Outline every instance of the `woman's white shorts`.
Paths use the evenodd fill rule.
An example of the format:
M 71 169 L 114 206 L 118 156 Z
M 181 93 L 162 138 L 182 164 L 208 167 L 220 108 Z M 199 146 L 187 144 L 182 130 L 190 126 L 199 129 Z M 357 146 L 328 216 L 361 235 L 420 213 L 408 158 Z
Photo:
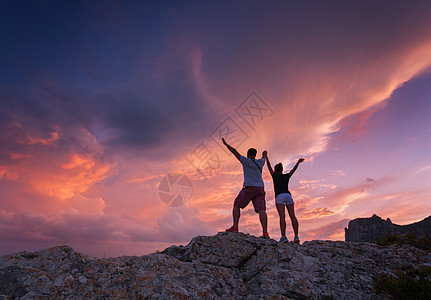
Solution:
M 283 193 L 276 196 L 276 203 L 279 204 L 286 204 L 284 205 L 294 204 L 293 198 L 292 198 L 291 194 L 287 193 Z

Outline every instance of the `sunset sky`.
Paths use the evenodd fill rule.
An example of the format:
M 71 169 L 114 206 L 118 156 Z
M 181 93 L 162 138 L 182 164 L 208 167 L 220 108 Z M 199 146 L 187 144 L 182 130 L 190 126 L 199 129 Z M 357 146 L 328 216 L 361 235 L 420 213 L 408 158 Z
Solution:
M 299 157 L 306 158 L 291 179 L 290 186 L 299 223 L 301 241 L 317 239 L 344 240 L 344 229 L 351 219 L 376 215 L 400 225 L 421 220 L 431 214 L 431 1 L 38 1 L 7 1 L 0 2 L 0 255 L 22 251 L 32 251 L 64 244 L 91 256 L 141 255 L 164 249 L 173 244 L 186 244 L 196 235 L 213 235 L 232 225 L 232 204 L 243 183 L 242 166 L 223 146 L 220 139 L 223 135 L 243 156 L 249 147 L 257 148 L 259 158 L 265 149 L 273 165 L 282 161 L 286 172 L 290 170 Z M 263 169 L 270 236 L 278 240 L 280 235 L 271 179 L 266 165 Z M 250 204 L 241 214 L 240 232 L 261 235 L 258 217 Z M 191 181 L 191 189 L 167 185 L 168 180 L 178 178 Z M 167 187 L 185 205 L 175 206 L 165 192 Z M 292 228 L 288 219 L 288 238 L 293 239 Z

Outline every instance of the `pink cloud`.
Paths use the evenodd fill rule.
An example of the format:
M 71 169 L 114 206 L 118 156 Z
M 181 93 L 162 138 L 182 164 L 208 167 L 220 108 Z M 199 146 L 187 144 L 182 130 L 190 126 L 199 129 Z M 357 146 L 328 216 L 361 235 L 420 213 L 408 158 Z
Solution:
M 224 153 L 208 135 L 228 116 L 234 118 L 249 137 L 237 150 L 244 155 L 249 146 L 268 151 L 271 161 L 291 165 L 297 157 L 308 157 L 304 166 L 309 173 L 298 171 L 291 182 L 303 239 L 320 238 L 342 239 L 344 225 L 348 219 L 375 211 L 407 222 L 424 212 L 429 191 L 384 191 L 387 187 L 397 183 L 398 177 L 357 179 L 352 170 L 330 169 L 319 161 L 319 156 L 325 154 L 334 132 L 341 132 L 340 143 L 368 134 L 368 120 L 377 112 L 384 109 L 394 92 L 406 82 L 422 74 L 431 65 L 431 40 L 429 15 L 415 6 L 385 27 L 373 18 L 359 25 L 341 15 L 331 15 L 331 23 L 325 20 L 330 14 L 316 15 L 319 22 L 313 23 L 307 18 L 300 21 L 304 31 L 299 30 L 275 14 L 250 36 L 236 36 L 231 40 L 224 39 L 236 30 L 219 32 L 209 35 L 206 26 L 183 27 L 179 15 L 175 18 L 178 28 L 177 34 L 164 36 L 162 45 L 154 56 L 126 57 L 136 65 L 132 71 L 114 75 L 115 80 L 104 86 L 100 71 L 89 72 L 96 84 L 84 88 L 87 77 L 69 85 L 60 84 L 60 79 L 50 77 L 38 79 L 34 85 L 41 107 L 48 114 L 58 114 L 59 121 L 65 115 L 75 122 L 71 126 L 52 121 L 42 124 L 24 114 L 12 114 L 2 137 L 0 169 L 0 203 L 3 210 L 0 221 L 2 240 L 69 243 L 84 245 L 86 241 L 109 244 L 184 242 L 194 235 L 211 234 L 230 226 L 233 201 L 242 186 L 241 164 L 230 154 Z M 172 172 L 182 172 L 194 181 L 193 197 L 185 208 L 175 209 L 167 207 L 158 197 L 158 185 L 162 177 Z M 252 129 L 234 111 L 252 91 L 256 91 L 274 112 L 271 117 L 260 119 Z M 219 169 L 204 168 L 207 178 L 188 165 L 185 158 L 203 140 L 221 157 Z M 271 179 L 265 166 L 264 173 L 271 235 L 276 236 L 279 232 Z M 250 205 L 242 212 L 240 229 L 259 236 L 261 230 L 257 216 Z M 426 165 L 412 173 L 419 177 L 428 174 Z M 82 94 L 71 92 L 75 87 L 81 88 Z M 90 61 L 83 67 L 91 71 Z
M 6 165 L 0 168 L 0 178 L 15 181 L 8 189 L 2 191 L 2 196 L 0 202 L 3 206 L 19 210 L 27 208 L 42 212 L 53 211 L 60 209 L 75 209 L 100 213 L 104 206 L 102 197 L 85 197 L 84 194 L 94 185 L 98 184 L 108 177 L 113 164 L 104 160 L 101 147 L 90 133 L 84 130 L 79 130 L 67 136 L 59 126 L 54 126 L 54 131 L 50 131 L 47 138 L 38 138 L 32 137 L 24 147 L 20 145 L 29 131 L 36 132 L 36 128 L 29 129 L 24 123 L 19 126 L 15 126 L 15 134 L 10 136 L 9 146 L 20 150 L 9 153 L 10 159 L 2 161 Z M 45 199 L 37 204 L 38 199 Z
M 53 131 L 49 133 L 49 136 L 45 138 L 43 137 L 36 137 L 28 135 L 27 137 L 29 146 L 30 145 L 38 144 L 45 145 L 49 145 L 53 144 L 60 138 L 61 134 L 61 132 L 59 126 L 54 126 Z
M 350 219 L 343 219 L 338 221 L 330 223 L 320 227 L 303 232 L 303 237 L 307 240 L 313 240 L 317 239 L 322 240 L 344 240 L 344 228 L 346 228 Z
M 370 108 L 363 111 L 346 117 L 339 122 L 339 126 L 340 130 L 342 129 L 343 134 L 337 138 L 340 139 L 346 139 L 351 142 L 361 135 L 368 133 L 365 128 L 367 125 L 367 121 L 372 115 L 374 113 L 379 109 L 383 109 L 386 102 L 382 102 Z

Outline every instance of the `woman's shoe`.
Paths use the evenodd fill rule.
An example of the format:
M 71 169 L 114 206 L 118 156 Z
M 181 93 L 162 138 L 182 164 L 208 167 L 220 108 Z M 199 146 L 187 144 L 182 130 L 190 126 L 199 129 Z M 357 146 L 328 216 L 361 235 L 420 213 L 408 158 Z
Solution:
M 279 241 L 279 242 L 284 243 L 288 242 L 288 240 L 286 236 L 282 236 Z

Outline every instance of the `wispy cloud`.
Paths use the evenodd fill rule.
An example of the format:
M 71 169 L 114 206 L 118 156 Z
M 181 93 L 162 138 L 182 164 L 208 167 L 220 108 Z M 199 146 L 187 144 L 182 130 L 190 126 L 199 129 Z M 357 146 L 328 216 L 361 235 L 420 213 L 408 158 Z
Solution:
M 243 183 L 241 164 L 230 154 L 222 152 L 214 140 L 210 146 L 221 158 L 219 168 L 206 170 L 210 175 L 205 178 L 187 164 L 185 158 L 200 142 L 210 140 L 209 135 L 227 116 L 241 120 L 235 109 L 252 91 L 256 91 L 273 111 L 271 117 L 261 119 L 253 128 L 244 121 L 237 121 L 248 137 L 238 149 L 243 154 L 251 147 L 268 151 L 272 163 L 282 162 L 288 171 L 299 157 L 306 157 L 306 161 L 292 178 L 291 185 L 304 239 L 321 238 L 341 239 L 344 226 L 348 219 L 373 210 L 408 221 L 427 207 L 422 199 L 430 196 L 425 183 L 417 184 L 414 191 L 400 189 L 402 174 L 386 165 L 387 173 L 376 171 L 357 174 L 363 163 L 352 159 L 353 154 L 344 152 L 343 146 L 373 133 L 372 117 L 387 108 L 398 89 L 423 73 L 431 64 L 431 23 L 429 6 L 421 2 L 392 4 L 390 9 L 383 3 L 342 3 L 249 3 L 246 15 L 242 3 L 182 3 L 175 11 L 167 4 L 159 5 L 139 4 L 106 6 L 106 16 L 95 19 L 87 10 L 92 4 L 72 4 L 75 10 L 91 17 L 71 21 L 69 12 L 60 4 L 54 8 L 37 8 L 32 16 L 15 7 L 5 18 L 5 46 L 0 51 L 4 67 L 0 75 L 0 204 L 2 208 L 0 222 L 1 244 L 11 240 L 75 242 L 114 242 L 158 243 L 184 241 L 197 234 L 211 234 L 230 226 L 232 204 Z M 193 197 L 185 207 L 174 209 L 167 206 L 158 198 L 158 184 L 164 175 L 175 172 L 184 174 L 193 180 Z M 265 166 L 264 175 L 271 235 L 278 235 L 278 216 L 275 209 L 271 178 Z M 241 230 L 260 235 L 259 221 L 251 206 L 241 212 Z M 426 178 L 431 164 L 406 170 L 416 178 Z M 349 162 L 344 164 L 334 154 L 329 162 L 320 159 L 331 150 L 327 147 L 332 141 L 338 155 Z M 48 23 L 46 35 L 35 37 L 28 28 L 37 28 Z M 362 151 L 368 145 L 355 145 Z M 21 26 L 25 20 L 33 26 Z M 48 47 L 55 54 L 47 56 Z
M 431 165 L 430 165 L 423 167 L 418 169 L 418 170 L 415 171 L 414 176 L 415 176 L 430 169 L 431 169 Z

